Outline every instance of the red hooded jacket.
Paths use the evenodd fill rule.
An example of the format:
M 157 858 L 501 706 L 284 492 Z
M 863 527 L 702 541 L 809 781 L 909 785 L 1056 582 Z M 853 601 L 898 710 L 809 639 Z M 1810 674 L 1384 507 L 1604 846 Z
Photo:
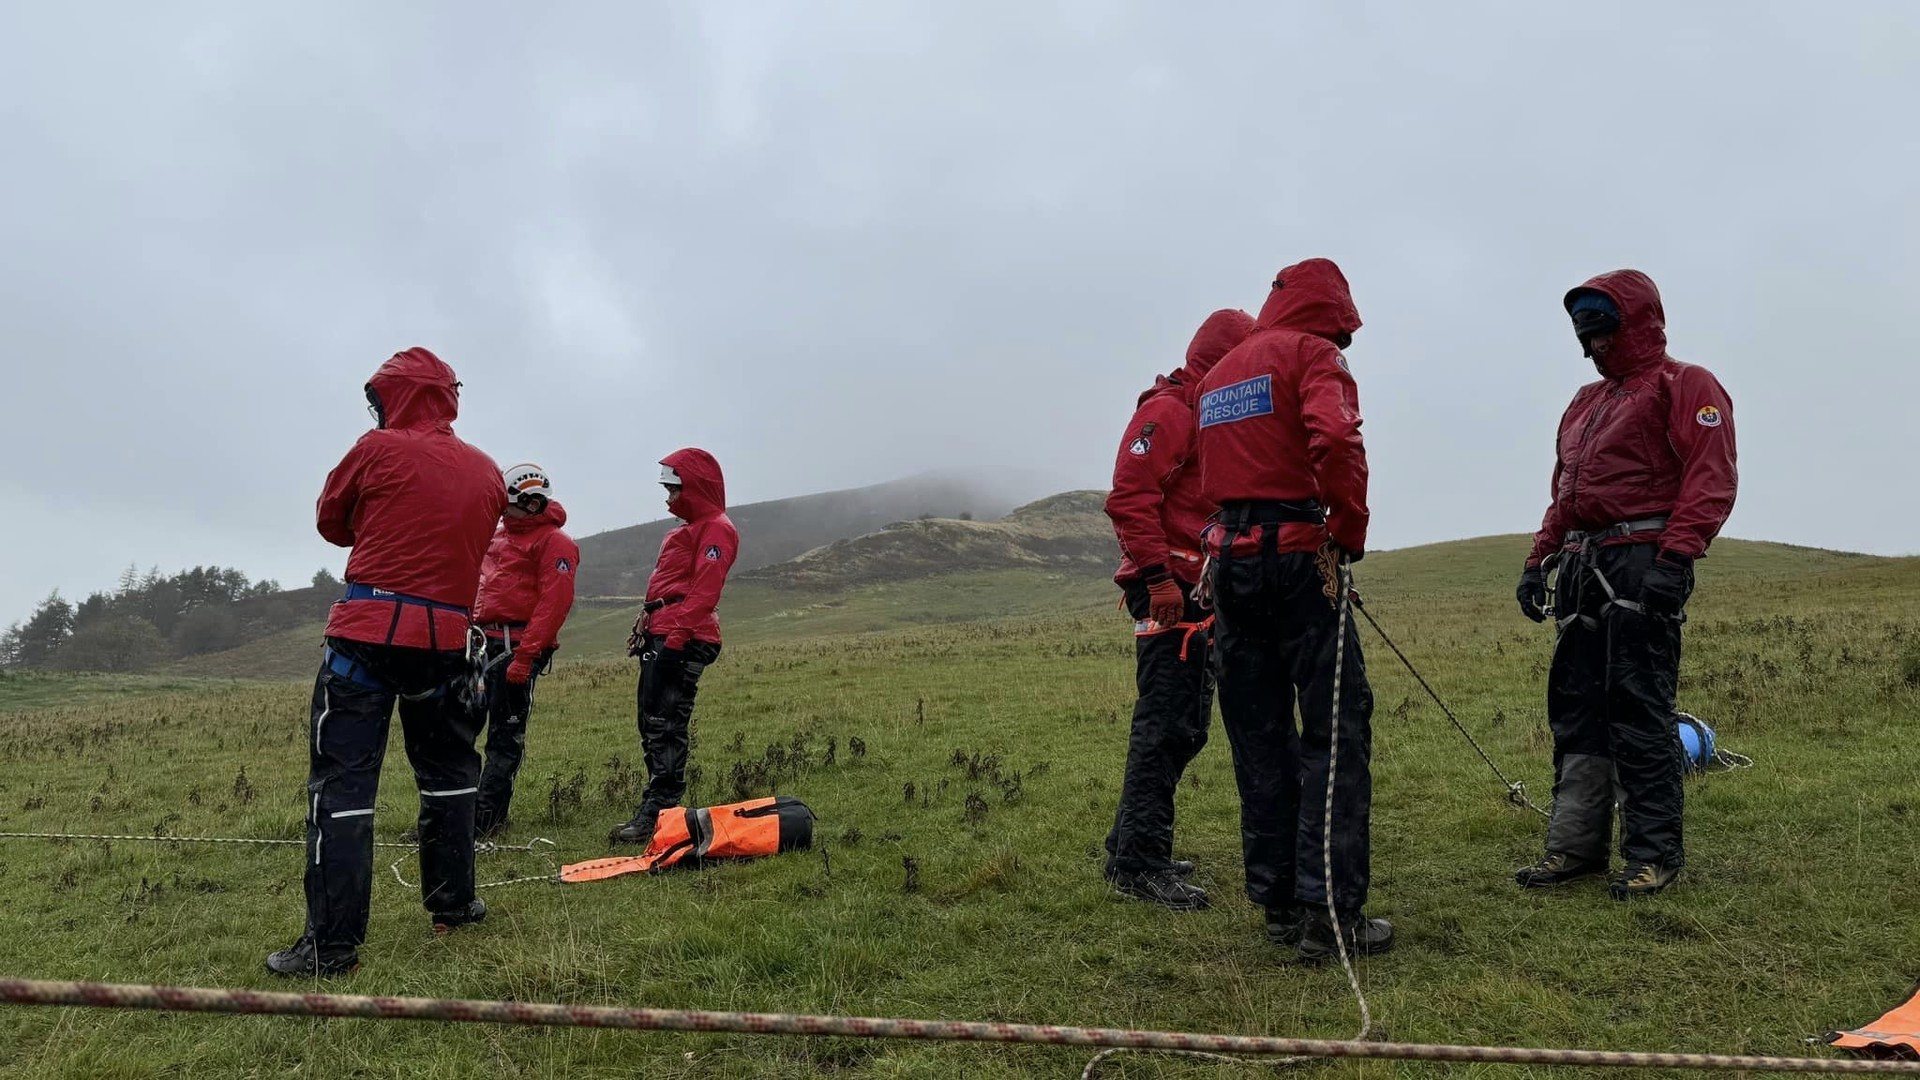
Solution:
M 1657 288 L 1648 276 L 1636 270 L 1620 270 L 1596 276 L 1566 296 L 1590 290 L 1605 294 L 1619 309 L 1621 323 L 1603 362 L 1596 362 L 1603 378 L 1578 390 L 1559 425 L 1550 503 L 1526 564 L 1533 567 L 1562 547 L 1567 532 L 1592 530 L 1627 521 L 1667 516 L 1665 530 L 1616 538 L 1609 543 L 1657 543 L 1661 549 L 1696 558 L 1702 556 L 1732 511 L 1737 491 L 1736 445 L 1731 400 L 1716 378 L 1704 368 L 1678 362 L 1667 355 L 1664 312 Z
M 493 536 L 481 572 L 473 621 L 485 625 L 509 624 L 524 627 L 513 636 L 515 650 L 536 656 L 557 646 L 558 634 L 572 607 L 579 559 L 579 546 L 562 528 L 568 517 L 558 501 L 549 501 L 542 513 L 528 517 L 506 516 Z
M 1352 333 L 1362 325 L 1347 282 L 1337 265 L 1327 259 L 1310 259 L 1281 270 L 1247 340 L 1221 360 L 1201 383 L 1197 442 L 1205 497 L 1214 506 L 1238 500 L 1317 500 L 1326 512 L 1327 526 L 1291 522 L 1280 527 L 1280 551 L 1314 550 L 1328 537 L 1350 551 L 1363 551 L 1369 522 L 1367 499 L 1368 473 L 1356 387 L 1344 357 L 1331 338 Z M 1235 550 L 1253 550 L 1258 540 L 1248 535 Z
M 442 650 L 462 649 L 487 542 L 508 501 L 499 469 L 488 455 L 458 438 L 450 426 L 457 413 L 457 381 L 452 369 L 428 350 L 417 347 L 394 355 L 377 370 L 369 384 L 383 406 L 384 426 L 364 433 L 328 477 L 316 507 L 317 530 L 330 544 L 353 548 L 346 569 L 347 583 L 427 601 L 432 605 L 380 598 L 344 600 L 332 604 L 325 634 L 354 641 Z
M 665 605 L 645 618 L 645 632 L 663 637 L 666 648 L 679 650 L 692 640 L 721 644 L 720 627 L 716 610 L 728 573 L 738 555 L 738 531 L 727 516 L 724 479 L 717 461 L 704 450 L 689 447 L 670 454 L 660 463 L 675 470 L 683 482 L 680 494 L 669 502 L 669 510 L 685 523 L 666 534 L 646 591 L 647 601 L 665 601 Z
M 1115 580 L 1123 585 L 1142 579 L 1153 581 L 1170 574 L 1189 585 L 1197 582 L 1200 568 L 1200 533 L 1217 506 L 1208 502 L 1201 490 L 1199 470 L 1194 465 L 1195 406 L 1201 381 L 1220 359 L 1249 336 L 1254 319 L 1241 310 L 1222 309 L 1207 318 L 1191 341 L 1183 369 L 1157 379 L 1154 387 L 1142 394 L 1124 435 L 1114 466 L 1112 489 L 1105 505 L 1123 554 Z

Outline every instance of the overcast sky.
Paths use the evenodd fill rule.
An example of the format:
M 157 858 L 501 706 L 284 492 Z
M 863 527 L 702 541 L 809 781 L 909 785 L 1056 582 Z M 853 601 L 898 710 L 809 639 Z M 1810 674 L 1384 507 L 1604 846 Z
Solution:
M 550 468 L 580 534 L 661 516 L 654 461 L 685 443 L 715 451 L 738 502 L 858 485 L 930 469 L 1038 474 L 1048 487 L 1102 486 L 1132 401 L 1217 306 L 1257 307 L 1277 266 L 1318 254 L 1344 266 L 1366 325 L 1351 350 L 1374 471 L 1375 548 L 1533 527 L 1544 504 L 1553 425 L 1575 387 L 1592 377 L 1558 305 L 1565 289 L 1601 269 L 1638 266 L 1664 290 L 1673 355 L 1711 367 L 1732 392 L 1741 438 L 1742 491 L 1731 534 L 1888 553 L 1920 551 L 1913 483 L 1920 281 L 1919 4 L 1838 4 L 893 4 L 8 5 L 0 15 L 1 351 L 4 365 L 0 623 L 57 585 L 71 596 L 111 585 L 122 565 L 221 563 L 294 584 L 345 557 L 314 536 L 310 509 L 324 474 L 366 425 L 360 386 L 386 355 L 415 343 L 435 349 L 466 381 L 460 432 L 505 463 L 532 457 Z

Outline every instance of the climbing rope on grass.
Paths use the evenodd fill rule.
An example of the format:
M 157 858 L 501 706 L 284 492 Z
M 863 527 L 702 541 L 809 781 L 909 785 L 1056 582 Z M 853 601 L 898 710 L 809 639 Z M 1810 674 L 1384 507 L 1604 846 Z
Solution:
M 123 841 L 161 843 L 196 843 L 254 845 L 306 845 L 305 839 L 290 839 L 243 837 L 180 836 L 161 834 L 142 835 L 134 834 L 98 834 L 39 832 L 0 832 L 0 839 L 92 840 L 103 841 Z M 375 847 L 417 849 L 417 844 L 397 841 L 375 841 Z
M 214 1013 L 379 1019 L 759 1035 L 815 1036 L 1170 1050 L 1221 1053 L 1440 1062 L 1754 1071 L 1758 1072 L 1920 1074 L 1920 1060 L 1810 1058 L 1326 1040 L 1005 1023 L 627 1007 L 594 1005 L 255 991 L 239 989 L 33 980 L 0 976 L 0 1003 Z

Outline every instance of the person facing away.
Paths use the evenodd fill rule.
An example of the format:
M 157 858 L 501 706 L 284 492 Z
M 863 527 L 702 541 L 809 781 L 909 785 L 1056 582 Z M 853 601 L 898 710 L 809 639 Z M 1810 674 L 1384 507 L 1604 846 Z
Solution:
M 1105 876 L 1119 894 L 1183 911 L 1207 907 L 1207 892 L 1185 881 L 1194 864 L 1172 858 L 1175 792 L 1185 769 L 1206 743 L 1212 709 L 1211 632 L 1209 619 L 1193 598 L 1202 563 L 1198 536 L 1215 508 L 1204 499 L 1195 454 L 1195 411 L 1200 382 L 1222 356 L 1245 340 L 1254 319 L 1243 311 L 1224 309 L 1209 315 L 1191 340 L 1183 368 L 1158 379 L 1140 398 L 1123 434 L 1105 507 L 1123 554 L 1115 579 L 1135 624 L 1137 696 L 1115 822 L 1107 838 Z
M 507 826 L 515 780 L 522 761 L 537 679 L 558 647 L 559 633 L 571 610 L 580 558 L 578 544 L 562 529 L 568 517 L 563 506 L 552 498 L 550 477 L 540 466 L 529 463 L 509 467 L 503 477 L 511 501 L 489 547 L 481 572 L 474 619 L 486 637 L 486 675 L 482 704 L 487 737 L 476 807 L 476 835 L 482 839 L 495 836 Z
M 720 624 L 716 612 L 728 574 L 738 555 L 739 534 L 727 515 L 724 479 L 718 462 L 705 450 L 685 447 L 659 462 L 669 511 L 684 523 L 667 533 L 648 584 L 642 613 L 629 640 L 629 653 L 640 658 L 637 704 L 638 727 L 649 780 L 631 820 L 612 829 L 610 840 L 644 846 L 651 841 L 660 811 L 680 804 L 685 795 L 691 720 L 700 676 L 721 652 Z
M 1558 428 L 1549 506 L 1525 563 L 1516 595 L 1523 615 L 1537 622 L 1546 619 L 1548 559 L 1558 564 L 1557 596 L 1552 606 L 1559 633 L 1548 678 L 1548 715 L 1554 739 L 1555 789 L 1543 860 L 1515 872 L 1518 885 L 1539 888 L 1606 873 L 1617 780 L 1624 868 L 1610 880 L 1610 895 L 1621 900 L 1660 892 L 1674 881 L 1685 862 L 1682 831 L 1684 754 L 1675 723 L 1675 696 L 1685 609 L 1694 585 L 1693 569 L 1732 512 L 1738 485 L 1731 399 L 1710 371 L 1667 356 L 1664 308 L 1650 277 L 1631 269 L 1601 274 L 1567 293 L 1563 302 L 1580 342 L 1602 377 L 1578 389 Z
M 418 830 L 422 900 L 438 933 L 481 920 L 486 910 L 474 890 L 474 802 L 480 768 L 472 722 L 454 687 L 465 674 L 469 615 L 488 541 L 508 499 L 493 460 L 453 434 L 460 384 L 448 364 L 419 347 L 393 355 L 364 387 L 377 427 L 363 434 L 327 478 L 315 512 L 318 531 L 329 543 L 351 548 L 343 596 L 332 605 L 325 631 L 326 645 L 311 699 L 305 876 L 306 926 L 296 943 L 267 957 L 268 971 L 285 976 L 325 976 L 353 971 L 366 933 L 372 879 L 375 796 L 396 700 L 419 793 Z
M 1363 558 L 1369 520 L 1366 459 L 1356 387 L 1343 352 L 1362 324 L 1344 276 L 1333 261 L 1310 259 L 1281 270 L 1248 338 L 1215 366 L 1202 382 L 1197 419 L 1203 493 L 1219 512 L 1208 534 L 1221 712 L 1239 788 L 1247 897 L 1264 911 L 1269 938 L 1313 962 L 1335 956 L 1341 947 L 1370 954 L 1390 947 L 1393 930 L 1387 920 L 1364 918 L 1370 874 L 1371 730 L 1373 699 L 1357 634 L 1349 620 L 1343 641 L 1338 618 L 1345 563 Z M 1334 790 L 1330 853 L 1323 842 L 1328 783 Z M 1337 669 L 1338 772 L 1331 765 Z M 1330 912 L 1325 866 L 1330 859 L 1336 927 Z

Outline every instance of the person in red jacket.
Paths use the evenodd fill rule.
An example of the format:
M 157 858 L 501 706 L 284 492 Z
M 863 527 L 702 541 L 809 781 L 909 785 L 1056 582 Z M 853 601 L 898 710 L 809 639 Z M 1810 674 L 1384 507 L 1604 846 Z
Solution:
M 1184 368 L 1157 379 L 1153 388 L 1142 394 L 1122 437 L 1106 507 L 1123 554 L 1116 577 L 1135 625 L 1137 694 L 1118 809 L 1107 841 L 1106 877 L 1120 894 L 1184 911 L 1207 907 L 1207 893 L 1184 880 L 1193 864 L 1172 858 L 1175 790 L 1186 767 L 1205 745 L 1211 716 L 1210 624 L 1192 596 L 1200 575 L 1199 536 L 1214 508 L 1203 497 L 1194 450 L 1195 410 L 1200 382 L 1217 361 L 1249 335 L 1254 319 L 1241 310 L 1219 310 L 1205 319 L 1188 348 Z
M 686 447 L 660 461 L 669 511 L 685 523 L 665 535 L 629 645 L 630 654 L 641 658 L 637 694 L 638 725 L 649 781 L 632 819 L 611 831 L 613 841 L 645 845 L 651 840 L 659 811 L 679 805 L 685 793 L 691 719 L 700 675 L 721 653 L 721 634 L 716 611 L 729 571 L 738 555 L 739 534 L 727 516 L 724 479 L 718 462 L 705 450 Z
M 535 682 L 557 648 L 559 632 L 572 608 L 579 557 L 578 544 L 562 529 L 568 517 L 563 506 L 551 498 L 550 477 L 536 464 L 520 464 L 505 470 L 505 488 L 513 500 L 491 542 L 481 574 L 474 619 L 487 638 L 486 683 L 483 696 L 487 733 L 485 763 L 480 777 L 476 811 L 476 836 L 490 838 L 506 827 L 516 776 L 522 759 Z
M 317 530 L 330 543 L 351 548 L 344 594 L 332 606 L 310 713 L 305 930 L 294 944 L 267 957 L 268 971 L 286 976 L 321 976 L 353 971 L 366 932 L 372 873 L 375 796 L 396 700 L 421 801 L 417 820 L 422 898 L 437 931 L 485 918 L 474 888 L 474 806 L 480 767 L 472 721 L 455 687 L 468 672 L 468 623 L 484 553 L 508 498 L 493 460 L 453 434 L 460 385 L 451 368 L 423 347 L 394 354 L 364 387 L 378 426 L 364 434 L 329 475 L 317 505 Z
M 1311 259 L 1281 270 L 1247 340 L 1218 363 L 1202 382 L 1197 420 L 1203 494 L 1219 511 L 1208 533 L 1221 711 L 1232 752 L 1239 793 L 1247 896 L 1265 911 L 1269 937 L 1311 961 L 1330 958 L 1342 947 L 1376 953 L 1392 944 L 1388 921 L 1361 917 L 1369 885 L 1370 764 L 1372 696 L 1357 635 L 1349 622 L 1342 657 L 1335 598 L 1344 571 L 1327 569 L 1363 557 L 1368 526 L 1367 467 L 1356 388 L 1343 353 L 1361 323 L 1344 276 L 1331 260 Z M 1324 809 L 1328 782 L 1334 785 L 1331 857 L 1336 926 L 1328 911 Z M 1338 775 L 1330 766 L 1336 665 L 1340 670 Z
M 1683 865 L 1683 751 L 1673 719 L 1684 610 L 1693 588 L 1693 562 L 1702 557 L 1732 511 L 1738 485 L 1731 399 L 1711 372 L 1667 356 L 1664 310 L 1654 282 L 1638 270 L 1620 270 L 1596 276 L 1564 297 L 1578 339 L 1603 378 L 1579 389 L 1559 425 L 1550 503 L 1523 570 L 1516 596 L 1523 614 L 1537 622 L 1547 618 L 1547 561 L 1558 561 L 1557 596 L 1551 607 L 1560 628 L 1548 683 L 1548 712 L 1555 743 L 1556 783 L 1543 860 L 1516 873 L 1522 887 L 1545 887 L 1608 871 L 1608 845 L 1617 776 L 1621 796 L 1623 869 L 1609 885 L 1616 900 L 1657 893 L 1673 881 Z

